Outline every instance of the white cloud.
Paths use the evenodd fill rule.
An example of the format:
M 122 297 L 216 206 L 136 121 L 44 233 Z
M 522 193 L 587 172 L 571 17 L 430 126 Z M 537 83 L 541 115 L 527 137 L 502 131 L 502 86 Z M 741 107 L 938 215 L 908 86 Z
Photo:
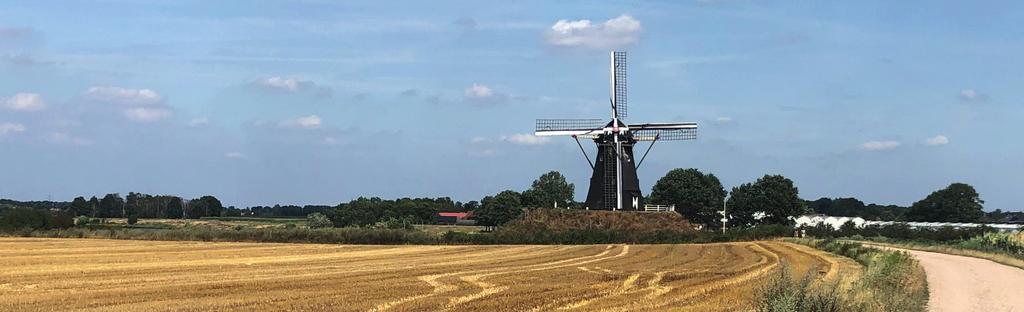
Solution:
M 973 89 L 963 89 L 960 93 L 959 97 L 961 101 L 968 102 L 984 102 L 988 100 L 988 96 L 984 94 L 980 93 Z
M 491 141 L 491 140 L 485 137 L 477 136 L 478 137 L 473 137 L 470 141 L 471 144 L 476 144 L 487 143 Z
M 729 123 L 733 121 L 734 120 L 730 117 L 717 117 L 716 120 L 716 122 L 721 123 Z
M 489 86 L 474 83 L 473 85 L 468 88 L 464 90 L 464 96 L 467 98 L 473 98 L 480 99 L 493 97 L 495 94 L 493 90 Z
M 501 137 L 501 141 L 504 141 L 520 145 L 540 145 L 550 143 L 552 142 L 551 138 L 538 136 L 531 134 L 513 134 L 513 135 Z
M 18 93 L 4 101 L 4 106 L 11 110 L 20 111 L 38 111 L 46 108 L 46 104 L 38 93 Z
M 322 124 L 321 118 L 315 115 L 311 115 L 309 116 L 301 117 L 293 119 L 286 120 L 281 122 L 280 124 L 282 127 L 295 128 L 314 129 L 319 128 Z
M 585 19 L 572 21 L 563 19 L 556 22 L 547 33 L 546 37 L 548 43 L 556 46 L 567 47 L 578 47 L 594 49 L 606 49 L 619 47 L 638 42 L 642 27 L 640 22 L 628 14 L 624 14 L 599 24 L 594 24 L 589 20 Z
M 168 118 L 174 114 L 170 109 L 157 107 L 134 107 L 123 110 L 123 114 L 129 119 L 138 122 L 153 122 Z
M 27 129 L 23 124 L 15 123 L 0 123 L 0 136 L 6 135 L 9 133 L 23 132 Z
M 295 92 L 299 91 L 300 86 L 300 82 L 298 80 L 291 78 L 273 77 L 259 80 L 256 83 L 261 86 L 269 88 L 274 89 L 291 92 Z
M 924 143 L 927 145 L 932 146 L 944 145 L 949 144 L 949 140 L 946 136 L 942 135 L 939 135 L 925 139 Z
M 236 151 L 235 152 L 231 152 L 225 153 L 225 157 L 231 159 L 243 159 L 248 157 L 244 154 Z
M 307 93 L 319 98 L 329 98 L 333 96 L 334 90 L 330 87 L 317 85 L 315 82 L 277 76 L 256 80 L 250 84 L 256 87 L 264 90 L 287 93 Z
M 98 86 L 89 88 L 85 93 L 86 98 L 96 100 L 132 104 L 156 104 L 162 102 L 162 97 L 156 92 L 150 89 L 132 89 L 117 87 Z
M 475 83 L 464 90 L 463 97 L 464 102 L 477 105 L 485 106 L 505 103 L 511 100 L 521 98 L 519 97 L 510 96 L 507 94 L 498 92 L 486 85 Z
M 202 118 L 196 118 L 192 119 L 189 123 L 189 126 L 193 127 L 197 127 L 204 126 L 208 124 L 209 124 L 209 119 L 205 117 L 200 117 Z
M 868 141 L 861 144 L 860 147 L 862 150 L 871 151 L 887 150 L 896 148 L 902 145 L 897 141 L 878 141 L 874 140 L 872 141 Z
M 92 141 L 85 139 L 73 136 L 69 134 L 62 132 L 54 132 L 49 134 L 45 137 L 46 141 L 47 141 L 53 144 L 64 145 L 70 145 L 83 146 L 92 144 Z

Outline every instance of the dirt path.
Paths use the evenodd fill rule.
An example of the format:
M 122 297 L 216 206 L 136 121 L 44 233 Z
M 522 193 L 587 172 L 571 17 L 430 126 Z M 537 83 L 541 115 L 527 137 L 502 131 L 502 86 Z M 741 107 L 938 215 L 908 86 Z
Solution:
M 917 258 L 927 274 L 927 281 L 930 294 L 929 303 L 929 311 L 976 311 L 980 312 L 1013 311 L 1024 311 L 1024 270 L 996 263 L 989 260 L 969 257 L 913 250 L 904 250 Z

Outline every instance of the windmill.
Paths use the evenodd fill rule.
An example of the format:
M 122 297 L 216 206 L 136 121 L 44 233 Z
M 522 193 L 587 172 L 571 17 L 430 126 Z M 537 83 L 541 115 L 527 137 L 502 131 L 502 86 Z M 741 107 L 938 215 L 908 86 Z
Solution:
M 610 85 L 611 122 L 600 119 L 537 119 L 535 136 L 570 136 L 574 138 L 593 170 L 586 202 L 587 209 L 606 210 L 639 210 L 643 201 L 636 170 L 646 157 L 656 141 L 695 140 L 697 135 L 697 124 L 693 122 L 626 124 L 623 120 L 627 115 L 626 84 L 626 52 L 611 52 Z M 581 138 L 594 140 L 598 149 L 595 161 L 591 162 L 589 157 L 580 142 Z M 634 162 L 633 146 L 639 141 L 650 141 L 650 144 L 639 162 Z

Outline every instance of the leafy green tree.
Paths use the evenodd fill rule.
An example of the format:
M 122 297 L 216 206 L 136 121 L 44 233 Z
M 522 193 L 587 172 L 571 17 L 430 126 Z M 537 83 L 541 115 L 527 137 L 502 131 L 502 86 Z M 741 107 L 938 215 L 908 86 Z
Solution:
M 186 214 L 188 218 L 215 217 L 220 217 L 224 208 L 221 202 L 216 197 L 207 195 L 190 201 L 187 208 Z
M 676 211 L 684 216 L 692 222 L 711 226 L 720 225 L 721 215 L 717 213 L 722 208 L 725 198 L 726 192 L 719 180 L 712 174 L 704 174 L 696 169 L 684 169 L 678 168 L 670 171 L 655 184 L 647 202 L 664 205 L 675 205 Z
M 478 201 L 471 201 L 464 203 L 462 206 L 462 211 L 474 211 L 479 208 L 480 205 Z
M 83 197 L 79 196 L 80 197 L 76 197 L 68 207 L 68 211 L 72 214 L 76 216 L 86 216 L 91 215 L 92 210 L 87 200 Z
M 90 216 L 94 217 L 100 217 L 100 201 L 94 196 L 92 196 L 88 202 L 90 210 Z
M 184 200 L 179 197 L 170 197 L 166 203 L 163 212 L 163 218 L 174 219 L 179 219 L 184 218 Z
M 110 193 L 105 196 L 100 200 L 99 205 L 99 216 L 103 218 L 119 218 L 124 216 L 124 211 L 123 210 L 125 202 L 117 193 Z
M 335 227 L 339 227 L 366 226 L 374 224 L 380 219 L 378 212 L 383 212 L 379 209 L 382 200 L 378 198 L 365 198 L 361 197 L 339 207 L 325 211 L 325 215 L 331 220 Z
M 42 229 L 47 227 L 48 225 L 47 215 L 40 211 L 29 208 L 14 207 L 12 208 L 4 209 L 0 214 L 0 230 L 31 229 Z
M 495 226 L 504 224 L 518 217 L 522 214 L 521 194 L 515 191 L 510 190 L 506 190 L 494 196 L 488 196 L 482 199 L 480 208 L 475 211 L 474 216 L 480 225 Z
M 807 208 L 806 213 L 815 213 L 828 215 L 832 210 L 833 200 L 829 198 L 823 197 L 814 201 L 810 201 L 805 203 Z
M 954 183 L 943 189 L 933 192 L 924 199 L 914 203 L 907 212 L 905 216 L 908 221 L 946 222 L 976 222 L 984 216 L 983 207 L 984 202 L 973 186 L 963 183 Z
M 313 213 L 307 216 L 306 223 L 307 227 L 316 229 L 317 228 L 328 228 L 333 226 L 333 223 L 325 214 L 317 212 L 319 213 Z
M 799 197 L 798 190 L 791 180 L 780 175 L 766 175 L 753 183 L 747 183 L 733 188 L 727 204 L 729 214 L 732 219 L 729 223 L 745 225 L 768 224 L 789 224 L 793 221 L 788 218 L 798 215 L 804 211 L 803 202 Z
M 530 189 L 522 193 L 522 200 L 524 205 L 529 208 L 551 208 L 556 205 L 559 207 L 567 207 L 573 203 L 574 191 L 574 184 L 567 182 L 564 176 L 557 171 L 551 171 L 540 176 L 537 180 L 533 181 L 532 185 Z

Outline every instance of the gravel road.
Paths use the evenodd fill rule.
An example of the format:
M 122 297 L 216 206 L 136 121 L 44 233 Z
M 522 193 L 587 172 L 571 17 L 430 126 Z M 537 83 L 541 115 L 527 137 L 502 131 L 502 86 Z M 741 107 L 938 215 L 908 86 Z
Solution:
M 905 250 L 918 259 L 925 270 L 930 294 L 929 303 L 929 311 L 966 311 L 971 312 L 1024 311 L 1024 270 L 977 258 L 912 250 Z

